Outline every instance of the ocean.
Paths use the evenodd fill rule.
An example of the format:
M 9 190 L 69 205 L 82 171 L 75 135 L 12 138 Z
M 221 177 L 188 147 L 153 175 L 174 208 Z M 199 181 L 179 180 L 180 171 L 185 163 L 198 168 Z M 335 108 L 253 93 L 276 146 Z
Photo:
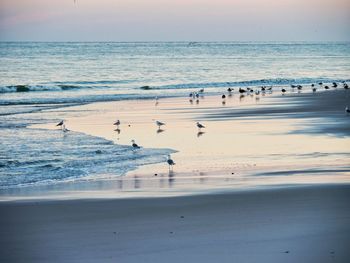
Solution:
M 94 178 L 120 176 L 142 165 L 160 162 L 171 149 L 143 149 L 137 152 L 133 151 L 130 146 L 118 145 L 108 140 L 80 133 L 73 133 L 69 136 L 65 136 L 58 130 L 32 129 L 29 125 L 55 122 L 61 120 L 69 106 L 106 101 L 138 99 L 151 99 L 155 97 L 186 96 L 189 92 L 204 88 L 207 94 L 216 94 L 229 87 L 288 86 L 293 84 L 308 85 L 321 82 L 328 83 L 350 81 L 350 43 L 291 43 L 217 42 L 213 43 L 195 42 L 152 42 L 122 43 L 118 42 L 84 43 L 3 42 L 0 46 L 0 166 L 0 188 L 7 189 L 39 184 L 51 184 L 73 180 L 94 180 Z

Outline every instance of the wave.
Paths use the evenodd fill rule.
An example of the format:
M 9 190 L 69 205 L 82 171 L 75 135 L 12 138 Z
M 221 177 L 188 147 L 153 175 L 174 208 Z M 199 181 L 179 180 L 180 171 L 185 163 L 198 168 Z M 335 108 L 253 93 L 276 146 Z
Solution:
M 136 80 L 111 80 L 89 81 L 63 82 L 56 82 L 44 84 L 32 85 L 21 85 L 23 84 L 16 85 L 0 86 L 0 93 L 21 92 L 36 92 L 41 91 L 41 92 L 74 90 L 91 89 L 119 89 L 124 87 L 119 85 L 134 83 L 134 89 L 147 90 L 164 90 L 162 89 L 170 90 L 200 88 L 211 88 L 249 86 L 272 86 L 301 85 L 322 82 L 326 83 L 339 82 L 349 82 L 350 79 L 313 78 L 298 78 L 294 79 L 290 78 L 276 78 L 272 79 L 263 79 L 257 80 L 235 81 L 211 82 L 185 83 L 162 85 L 145 85 L 135 86 Z
M 11 85 L 9 86 L 4 86 L 0 87 L 0 93 L 22 92 L 44 91 L 60 91 L 78 89 L 84 88 L 88 88 L 88 86 L 68 85 L 52 85 L 48 86 L 40 85 Z
M 349 82 L 350 79 L 341 79 L 319 78 L 301 78 L 297 79 L 281 78 L 276 78 L 274 79 L 262 79 L 258 80 L 236 81 L 217 82 L 201 83 L 195 83 L 177 84 L 158 86 L 152 87 L 148 86 L 141 87 L 139 88 L 143 89 L 147 87 L 147 89 L 181 89 L 202 88 L 212 88 L 229 87 L 263 86 L 273 86 L 302 85 L 322 82 L 327 83 L 338 82 Z
M 166 159 L 166 155 L 175 151 L 168 149 L 160 149 L 142 148 L 135 152 L 131 146 L 119 145 L 105 139 L 71 131 L 66 136 L 62 136 L 62 132 L 58 130 L 30 129 L 2 129 L 0 133 L 2 137 L 7 143 L 2 146 L 0 161 L 0 189 L 6 189 L 34 185 L 44 185 L 68 181 L 113 178 L 120 176 L 142 165 L 162 162 Z M 24 138 L 18 141 L 18 137 Z

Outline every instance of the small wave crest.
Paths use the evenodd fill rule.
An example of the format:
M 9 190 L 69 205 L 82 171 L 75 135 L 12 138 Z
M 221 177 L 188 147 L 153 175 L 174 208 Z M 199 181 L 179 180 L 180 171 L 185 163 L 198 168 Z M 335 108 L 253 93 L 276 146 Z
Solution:
M 262 79 L 258 80 L 236 81 L 217 82 L 199 83 L 190 83 L 176 84 L 157 86 L 152 87 L 146 86 L 140 87 L 141 89 L 145 89 L 145 87 L 148 89 L 181 89 L 202 88 L 206 88 L 235 87 L 258 86 L 274 86 L 279 85 L 277 86 L 298 85 L 309 84 L 323 82 L 327 83 L 338 82 L 346 82 L 350 81 L 349 79 L 341 79 L 319 78 L 301 78 L 297 79 L 281 78 L 276 78 L 274 79 Z
M 143 148 L 138 151 L 134 151 L 131 146 L 118 145 L 104 139 L 70 131 L 69 134 L 64 134 L 59 130 L 25 129 L 19 129 L 1 129 L 0 134 L 4 140 L 0 152 L 0 189 L 5 189 L 23 186 L 49 184 L 75 180 L 85 180 L 87 175 L 89 180 L 95 178 L 110 178 L 123 175 L 125 173 L 136 168 L 141 165 L 160 162 L 165 160 L 165 156 L 173 151 L 169 149 L 149 149 Z M 18 140 L 19 136 L 24 139 Z

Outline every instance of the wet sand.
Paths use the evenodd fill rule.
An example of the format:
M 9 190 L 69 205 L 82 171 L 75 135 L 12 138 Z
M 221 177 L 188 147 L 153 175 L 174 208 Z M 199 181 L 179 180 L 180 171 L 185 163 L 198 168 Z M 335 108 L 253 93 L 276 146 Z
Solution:
M 83 200 L 40 202 L 0 202 L 0 243 L 1 249 L 0 262 L 226 262 L 347 262 L 350 256 L 348 248 L 350 241 L 350 211 L 349 207 L 350 185 L 335 185 L 333 186 L 315 186 L 264 190 L 244 191 L 231 193 L 165 198 L 140 198 L 108 200 Z
M 161 196 L 183 195 L 204 192 L 289 185 L 350 183 L 350 142 L 348 138 L 350 131 L 350 117 L 344 111 L 345 106 L 350 103 L 350 91 L 339 89 L 315 93 L 305 92 L 295 92 L 282 95 L 277 90 L 273 94 L 241 96 L 237 94 L 226 98 L 224 106 L 220 95 L 200 97 L 197 104 L 195 99 L 191 104 L 188 98 L 175 98 L 159 99 L 157 105 L 154 100 L 126 101 L 99 103 L 69 108 L 60 114 L 67 114 L 66 122 L 69 129 L 112 140 L 117 144 L 129 145 L 132 139 L 145 148 L 168 148 L 176 151 L 172 156 L 176 164 L 173 171 L 169 171 L 165 155 L 162 163 L 142 166 L 120 178 L 108 175 L 86 181 L 64 183 L 55 185 L 22 189 L 11 192 L 11 196 L 27 197 L 39 192 L 38 199 L 43 195 L 54 198 L 58 196 L 70 196 L 74 198 L 104 197 Z M 115 131 L 113 124 L 117 118 L 121 120 L 120 131 Z M 167 124 L 159 131 L 155 123 L 157 119 Z M 198 120 L 207 127 L 199 131 L 195 124 Z M 55 128 L 53 123 L 39 127 L 46 128 Z

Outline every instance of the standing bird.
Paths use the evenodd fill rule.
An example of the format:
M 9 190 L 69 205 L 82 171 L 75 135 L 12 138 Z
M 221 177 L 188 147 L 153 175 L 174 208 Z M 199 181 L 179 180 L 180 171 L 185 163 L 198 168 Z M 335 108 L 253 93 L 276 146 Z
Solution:
M 246 92 L 247 91 L 241 88 L 239 88 L 239 93 L 241 93 L 241 94 Z
M 116 125 L 117 127 L 118 130 L 119 128 L 119 126 L 121 123 L 119 119 L 112 125 Z
M 350 112 L 350 110 L 348 106 L 346 106 L 345 111 L 348 115 Z
M 171 159 L 170 153 L 167 157 L 167 162 L 169 166 L 169 171 L 173 169 L 173 165 L 177 164 Z
M 203 88 L 198 91 L 200 93 L 204 93 L 204 88 Z
M 205 126 L 198 122 L 196 124 L 200 131 L 202 128 L 205 128 Z
M 131 140 L 132 144 L 132 147 L 135 149 L 137 149 L 142 148 L 140 146 L 135 143 L 135 140 Z
M 62 129 L 62 127 L 64 124 L 64 120 L 62 120 L 55 126 L 60 126 Z
M 327 91 L 329 88 L 327 85 L 323 87 L 326 89 Z
M 336 82 L 333 82 L 332 85 L 332 87 L 336 88 L 338 86 Z
M 313 86 L 312 91 L 315 93 L 317 89 L 314 87 Z
M 282 90 L 281 90 L 283 94 L 286 92 L 286 89 L 282 88 Z
M 160 121 L 156 121 L 156 124 L 160 130 L 161 126 L 165 125 L 166 124 Z
M 226 95 L 224 93 L 222 96 L 223 101 L 226 97 Z

